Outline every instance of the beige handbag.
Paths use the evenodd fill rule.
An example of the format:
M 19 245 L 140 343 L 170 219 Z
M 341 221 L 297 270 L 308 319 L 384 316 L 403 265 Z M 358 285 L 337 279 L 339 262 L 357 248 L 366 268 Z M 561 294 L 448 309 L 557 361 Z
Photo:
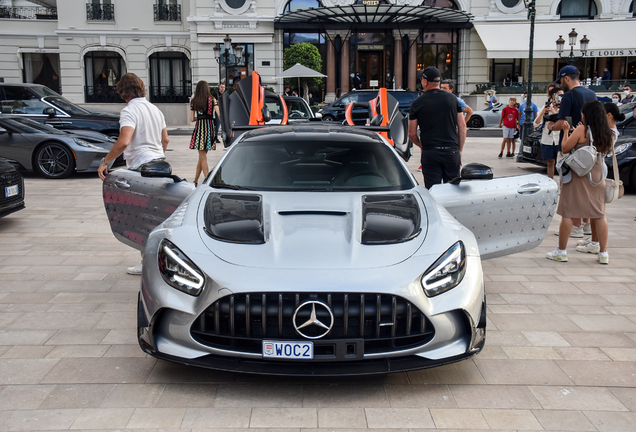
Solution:
M 613 171 L 614 179 L 606 179 L 605 194 L 605 203 L 611 203 L 621 198 L 624 194 L 624 187 L 622 181 L 620 180 L 618 167 L 615 152 L 612 148 Z

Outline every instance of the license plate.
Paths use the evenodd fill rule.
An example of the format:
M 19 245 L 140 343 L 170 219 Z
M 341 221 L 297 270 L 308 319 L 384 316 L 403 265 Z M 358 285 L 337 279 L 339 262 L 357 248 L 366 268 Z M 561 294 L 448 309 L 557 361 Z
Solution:
M 525 153 L 530 153 L 531 155 L 532 151 L 532 147 L 530 147 L 524 146 L 523 151 Z
M 5 197 L 11 197 L 17 195 L 18 195 L 19 192 L 18 185 L 12 185 L 14 186 L 5 187 Z
M 293 359 L 305 360 L 309 360 L 313 359 L 313 342 L 298 342 L 276 341 L 263 341 L 263 358 L 270 358 Z

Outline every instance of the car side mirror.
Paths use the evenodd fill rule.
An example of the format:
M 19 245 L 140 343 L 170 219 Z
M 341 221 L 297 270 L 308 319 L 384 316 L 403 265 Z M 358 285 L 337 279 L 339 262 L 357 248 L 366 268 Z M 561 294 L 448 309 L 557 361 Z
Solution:
M 5 129 L 1 127 L 0 128 L 0 134 L 4 134 L 9 132 Z
M 183 181 L 182 179 L 175 175 L 172 175 L 172 171 L 171 167 L 169 163 L 165 161 L 153 161 L 143 164 L 140 168 L 140 172 L 142 177 L 154 178 L 169 178 L 173 179 L 175 183 Z
M 53 118 L 56 117 L 56 110 L 53 108 L 46 108 L 43 110 L 43 114 L 48 115 L 49 118 Z
M 318 119 L 322 119 L 323 115 L 322 117 L 322 113 L 315 113 L 315 118 Z
M 450 181 L 451 184 L 459 185 L 462 180 L 489 180 L 493 179 L 493 173 L 492 169 L 488 166 L 483 164 L 477 163 L 471 163 L 462 167 L 460 174 L 460 176 Z
M 267 106 L 264 106 L 262 109 L 262 113 L 263 119 L 265 123 L 269 122 L 272 119 L 270 111 Z

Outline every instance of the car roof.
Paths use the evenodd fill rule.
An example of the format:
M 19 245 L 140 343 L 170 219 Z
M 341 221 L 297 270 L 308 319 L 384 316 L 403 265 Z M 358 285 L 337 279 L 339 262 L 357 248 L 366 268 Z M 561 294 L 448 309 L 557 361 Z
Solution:
M 358 127 L 338 125 L 333 125 L 318 123 L 319 124 L 303 125 L 297 124 L 285 126 L 271 126 L 250 131 L 242 136 L 240 142 L 251 141 L 290 141 L 299 142 L 299 135 L 302 135 L 302 141 L 332 141 L 363 142 L 383 142 L 379 135 L 375 132 Z
M 14 87 L 12 86 L 29 87 L 45 87 L 45 86 L 41 84 L 29 83 L 8 83 L 4 82 L 6 83 L 0 83 L 0 86 L 9 86 Z

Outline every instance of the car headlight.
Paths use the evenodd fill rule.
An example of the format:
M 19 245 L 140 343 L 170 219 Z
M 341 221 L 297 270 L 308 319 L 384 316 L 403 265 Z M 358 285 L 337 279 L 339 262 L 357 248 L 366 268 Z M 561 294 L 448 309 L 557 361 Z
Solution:
M 424 274 L 421 279 L 421 284 L 427 297 L 433 297 L 449 290 L 460 284 L 466 272 L 466 255 L 464 246 L 462 242 L 458 241 L 439 258 Z
M 619 155 L 625 152 L 631 148 L 632 144 L 633 143 L 623 143 L 615 145 L 614 150 L 616 155 Z M 611 153 L 607 156 L 611 157 Z
M 104 150 L 104 149 L 100 147 L 90 143 L 84 140 L 76 138 L 73 138 L 74 142 L 80 146 L 88 148 L 91 148 L 100 150 Z
M 158 259 L 159 270 L 165 282 L 178 290 L 191 295 L 196 296 L 201 292 L 205 281 L 203 274 L 198 268 L 187 256 L 168 240 L 164 239 L 161 243 L 159 248 Z

